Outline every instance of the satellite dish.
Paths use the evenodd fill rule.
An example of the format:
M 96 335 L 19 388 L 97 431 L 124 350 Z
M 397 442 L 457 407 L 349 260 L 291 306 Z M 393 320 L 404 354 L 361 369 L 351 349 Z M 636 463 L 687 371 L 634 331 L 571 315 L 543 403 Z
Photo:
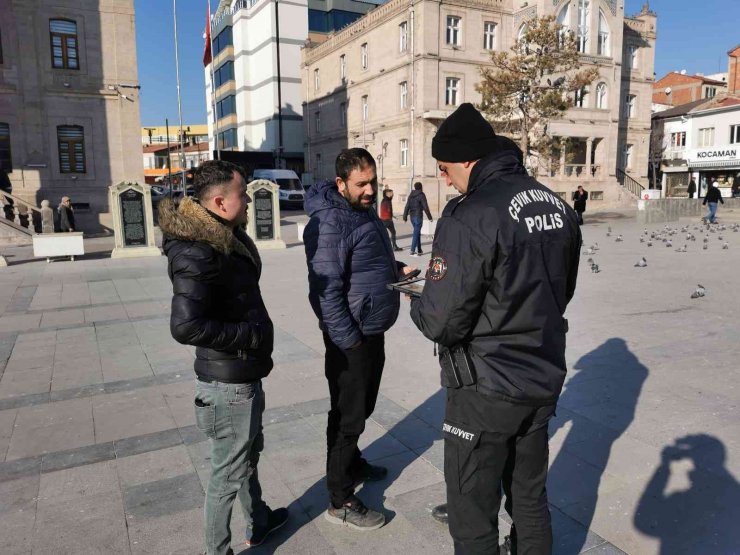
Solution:
M 671 87 L 666 87 L 665 89 L 665 93 L 666 95 L 670 95 L 672 91 Z

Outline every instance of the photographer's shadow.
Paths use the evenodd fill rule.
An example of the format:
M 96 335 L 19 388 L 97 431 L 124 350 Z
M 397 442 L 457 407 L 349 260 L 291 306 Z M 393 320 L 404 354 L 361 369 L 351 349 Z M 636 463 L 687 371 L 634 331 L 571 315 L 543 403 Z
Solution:
M 639 501 L 633 520 L 635 527 L 644 534 L 659 539 L 661 555 L 674 555 L 699 553 L 740 554 L 740 484 L 725 467 L 726 451 L 724 444 L 715 437 L 703 434 L 682 437 L 662 452 L 660 465 L 651 478 Z M 679 483 L 671 487 L 672 467 L 677 475 L 683 465 L 687 466 L 672 481 Z M 689 485 L 680 479 L 686 471 L 688 476 Z

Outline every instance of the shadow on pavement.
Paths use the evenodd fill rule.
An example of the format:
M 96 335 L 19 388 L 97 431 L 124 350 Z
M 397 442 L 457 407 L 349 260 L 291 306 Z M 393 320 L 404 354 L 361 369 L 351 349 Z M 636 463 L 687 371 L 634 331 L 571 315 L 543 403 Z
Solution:
M 556 458 L 551 465 L 548 478 L 548 491 L 551 503 L 560 499 L 559 505 L 578 502 L 580 522 L 583 526 L 574 527 L 562 541 L 567 542 L 567 553 L 579 553 L 585 549 L 596 506 L 602 475 L 608 463 L 614 442 L 628 429 L 634 418 L 637 402 L 649 371 L 628 348 L 626 342 L 620 338 L 611 338 L 594 350 L 580 358 L 573 368 L 578 371 L 567 383 L 566 388 L 561 395 L 558 406 L 570 407 L 585 404 L 600 404 L 603 414 L 609 414 L 610 424 L 600 432 L 591 420 L 576 414 L 572 417 L 556 417 L 550 424 L 550 438 L 560 429 L 570 423 L 571 427 Z M 573 452 L 589 452 L 589 461 L 596 471 L 588 473 L 576 467 L 578 461 Z
M 634 526 L 643 533 L 660 540 L 660 555 L 676 555 L 686 553 L 701 553 L 734 554 L 740 553 L 740 484 L 725 467 L 726 451 L 724 444 L 717 438 L 703 433 L 678 438 L 673 445 L 665 447 L 661 454 L 661 464 L 653 475 L 641 497 L 634 516 Z M 687 489 L 673 487 L 669 493 L 672 465 L 682 466 L 687 463 L 692 468 L 687 472 L 690 484 Z

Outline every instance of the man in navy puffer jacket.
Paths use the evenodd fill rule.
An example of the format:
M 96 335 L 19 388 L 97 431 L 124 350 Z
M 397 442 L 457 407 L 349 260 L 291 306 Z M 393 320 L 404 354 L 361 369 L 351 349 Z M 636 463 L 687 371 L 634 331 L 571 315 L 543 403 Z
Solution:
M 388 235 L 372 206 L 377 192 L 376 164 L 371 155 L 364 149 L 355 148 L 342 151 L 336 159 L 336 181 L 316 184 L 308 191 L 305 207 L 311 218 L 304 232 L 310 287 L 309 299 L 323 332 L 326 350 L 325 369 L 331 400 L 327 429 L 327 484 L 331 500 L 326 516 L 327 520 L 361 530 L 370 530 L 382 527 L 385 521 L 383 514 L 369 509 L 354 495 L 355 486 L 361 481 L 382 480 L 388 472 L 384 467 L 371 465 L 362 457 L 357 445 L 367 419 L 374 410 L 384 364 L 384 333 L 396 322 L 400 301 L 398 292 L 387 289 L 387 284 L 395 282 L 408 271 L 406 266 L 396 262 Z

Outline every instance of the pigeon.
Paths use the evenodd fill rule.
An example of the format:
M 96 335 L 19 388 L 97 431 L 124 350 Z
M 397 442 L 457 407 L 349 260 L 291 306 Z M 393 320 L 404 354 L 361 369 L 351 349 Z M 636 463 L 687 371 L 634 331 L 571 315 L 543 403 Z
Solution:
M 623 240 L 622 235 L 618 235 L 616 239 L 615 238 L 615 242 L 622 242 Z
M 600 271 L 599 267 L 597 264 L 593 264 L 592 263 L 591 268 L 592 273 L 599 273 Z
M 687 246 L 686 243 L 683 247 L 679 247 L 677 250 L 677 252 L 679 252 L 683 253 L 687 252 Z
M 608 232 L 611 233 L 612 231 L 612 229 L 610 225 L 608 228 Z
M 726 242 L 725 242 L 722 247 L 723 250 L 728 250 L 729 248 L 729 244 Z
M 656 234 L 653 231 L 650 235 L 651 240 L 652 239 L 655 239 Z
M 595 254 L 595 252 L 593 248 L 591 247 L 582 253 L 585 255 L 590 255 L 588 256 Z
M 708 249 L 708 245 L 705 243 L 703 246 L 703 250 L 707 250 Z
M 645 241 L 644 237 L 641 236 L 639 240 L 640 240 L 640 243 L 644 243 Z
M 706 296 L 706 289 L 700 284 L 699 283 L 696 290 L 692 293 L 690 299 L 694 299 Z
M 652 241 L 648 241 L 647 244 L 648 247 L 652 247 L 653 244 Z
M 691 237 L 691 241 L 694 241 L 695 243 L 696 239 L 696 238 L 692 233 Z
M 593 259 L 594 258 L 590 258 L 587 260 L 587 264 L 592 265 L 595 263 Z
M 646 259 L 647 258 L 643 257 L 633 266 L 638 267 L 646 267 L 647 265 Z
M 599 250 L 599 248 L 598 243 L 594 243 L 591 248 L 595 250 Z
M 723 240 L 723 236 L 721 235 L 719 235 L 718 238 L 718 240 L 722 241 Z
M 666 247 L 671 248 L 672 246 L 672 242 L 669 240 L 665 243 Z
M 606 235 L 606 237 L 610 237 L 611 236 L 611 232 L 607 232 Z
M 703 240 L 703 241 L 705 244 L 709 242 L 708 236 L 707 238 L 706 236 Z

